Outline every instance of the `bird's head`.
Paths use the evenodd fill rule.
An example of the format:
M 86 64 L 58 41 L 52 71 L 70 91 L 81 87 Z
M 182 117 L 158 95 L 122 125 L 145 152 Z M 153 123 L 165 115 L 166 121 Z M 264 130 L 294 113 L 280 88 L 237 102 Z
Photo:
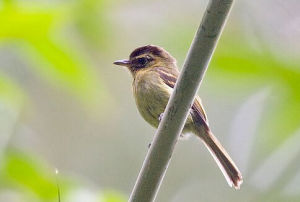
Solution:
M 114 64 L 117 65 L 125 66 L 130 70 L 133 75 L 140 70 L 145 69 L 151 68 L 159 66 L 165 66 L 163 67 L 173 66 L 176 62 L 176 61 L 167 51 L 162 48 L 158 46 L 150 45 L 146 45 L 148 46 L 143 46 L 135 49 L 130 55 L 128 61 L 127 59 L 115 61 Z

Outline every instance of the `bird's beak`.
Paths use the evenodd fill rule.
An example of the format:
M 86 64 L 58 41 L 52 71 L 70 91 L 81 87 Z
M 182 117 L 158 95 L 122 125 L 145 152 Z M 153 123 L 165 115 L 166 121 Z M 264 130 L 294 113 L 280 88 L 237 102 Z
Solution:
M 125 60 L 118 60 L 113 63 L 113 64 L 123 66 L 128 66 L 132 63 L 128 60 L 124 59 Z

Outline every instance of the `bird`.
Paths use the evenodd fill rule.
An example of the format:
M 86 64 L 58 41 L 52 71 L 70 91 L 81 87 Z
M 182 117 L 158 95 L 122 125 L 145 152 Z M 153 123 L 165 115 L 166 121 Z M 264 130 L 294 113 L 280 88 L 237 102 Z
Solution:
M 137 48 L 131 52 L 129 59 L 118 60 L 113 63 L 116 65 L 127 67 L 133 78 L 132 87 L 135 100 L 138 110 L 142 117 L 151 125 L 157 129 L 169 99 L 174 89 L 175 84 L 179 75 L 179 71 L 177 67 L 176 60 L 173 56 L 162 47 L 154 45 L 146 45 Z M 228 183 L 232 187 L 239 189 L 243 181 L 241 173 L 229 155 L 219 141 L 210 130 L 207 117 L 202 104 L 200 97 L 196 96 L 191 108 L 183 129 L 182 134 L 193 133 L 203 141 L 219 167 Z

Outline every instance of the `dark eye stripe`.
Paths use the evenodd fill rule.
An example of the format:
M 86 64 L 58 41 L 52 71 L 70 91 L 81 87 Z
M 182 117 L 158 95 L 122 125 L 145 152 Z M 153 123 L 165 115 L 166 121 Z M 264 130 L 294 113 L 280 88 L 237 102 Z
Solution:
M 137 59 L 137 60 L 140 65 L 144 65 L 148 62 L 146 58 L 144 57 L 140 58 Z
M 147 64 L 151 61 L 153 61 L 153 58 L 150 56 L 148 55 L 144 57 L 141 57 L 133 59 L 132 63 L 135 68 L 137 68 L 137 69 L 146 67 Z

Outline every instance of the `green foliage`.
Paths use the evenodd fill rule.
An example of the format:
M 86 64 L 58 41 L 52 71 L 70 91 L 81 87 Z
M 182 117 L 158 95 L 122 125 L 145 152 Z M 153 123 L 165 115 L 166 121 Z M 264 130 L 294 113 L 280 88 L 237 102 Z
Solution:
M 74 47 L 64 39 L 55 35 L 62 29 L 62 25 L 66 25 L 66 20 L 69 13 L 68 9 L 62 6 L 59 9 L 55 8 L 49 8 L 37 7 L 37 5 L 24 4 L 19 4 L 9 0 L 0 11 L 1 28 L 0 33 L 0 41 L 8 43 L 15 43 L 20 49 L 30 60 L 34 62 L 34 70 L 53 84 L 58 87 L 62 87 L 67 89 L 83 100 L 89 103 L 95 103 L 107 96 L 104 89 L 92 68 Z
M 263 123 L 261 123 L 260 134 L 264 134 L 262 139 L 264 140 L 262 145 L 272 148 L 276 147 L 292 134 L 299 128 L 300 120 L 300 70 L 298 66 L 282 59 L 276 57 L 264 49 L 259 52 L 252 49 L 247 42 L 240 40 L 235 40 L 235 41 L 225 38 L 220 43 L 211 64 L 212 68 L 208 71 L 212 74 L 211 78 L 215 83 L 219 83 L 225 80 L 227 85 L 231 86 L 235 86 L 241 89 L 245 89 L 246 92 L 255 89 L 265 87 L 271 87 L 271 95 L 270 104 L 274 110 L 265 109 L 266 116 Z
M 70 195 L 74 193 L 72 190 L 77 190 L 79 186 L 75 181 L 67 181 L 61 178 L 61 176 L 56 176 L 54 170 L 51 169 L 42 162 L 37 160 L 34 157 L 15 150 L 11 150 L 6 152 L 0 168 L 0 178 L 1 182 L 0 185 L 6 185 L 6 187 L 18 190 L 18 191 L 26 201 L 58 201 L 58 188 L 61 195 L 61 199 L 66 199 L 73 198 L 75 197 Z M 124 196 L 118 192 L 111 190 L 100 192 L 101 197 L 99 198 L 99 202 L 121 202 L 126 201 Z M 95 192 L 95 197 L 97 194 Z
M 25 95 L 23 91 L 21 90 L 19 86 L 18 86 L 8 78 L 3 75 L 0 74 L 0 100 L 5 103 L 11 105 L 15 108 L 19 108 L 25 99 Z
M 95 71 L 93 66 L 87 61 L 87 57 L 81 52 L 79 47 L 72 43 L 72 37 L 66 37 L 62 35 L 64 28 L 69 26 L 73 28 L 83 40 L 98 48 L 104 45 L 106 41 L 104 35 L 105 26 L 99 26 L 105 23 L 102 13 L 97 13 L 101 7 L 104 11 L 104 1 L 77 1 L 72 4 L 68 4 L 68 7 L 63 4 L 56 4 L 52 7 L 47 7 L 42 4 L 10 0 L 6 0 L 2 2 L 0 9 L 0 19 L 1 23 L 0 36 L 0 45 L 4 45 L 11 44 L 18 48 L 21 55 L 30 62 L 29 66 L 35 74 L 55 87 L 64 89 L 69 92 L 78 97 L 83 103 L 93 107 L 97 104 L 103 106 L 107 100 L 108 95 L 105 89 Z M 54 171 L 33 157 L 16 151 L 10 151 L 2 154 L 0 179 L 2 185 L 17 191 L 25 201 L 58 201 L 57 185 L 56 178 Z M 28 98 L 26 92 L 11 78 L 6 77 L 0 71 L 0 101 L 11 106 L 18 111 L 24 102 Z M 63 182 L 59 185 L 64 198 L 75 186 L 75 183 Z M 103 199 L 107 201 L 121 201 L 121 197 L 118 193 L 108 192 Z
M 105 13 L 108 2 L 107 0 L 83 0 L 78 2 L 72 12 L 75 17 L 74 22 L 79 31 L 83 36 L 83 38 L 88 45 L 96 49 L 102 48 L 107 45 L 107 37 L 109 37 L 107 34 L 109 29 L 105 19 Z
M 124 196 L 117 192 L 112 190 L 108 190 L 110 191 L 104 191 L 102 194 L 102 201 L 100 202 L 125 202 L 126 200 L 126 198 Z
M 49 201 L 57 199 L 57 190 L 54 175 L 51 175 L 48 169 L 45 168 L 41 162 L 38 162 L 31 157 L 22 153 L 14 151 L 7 152 L 3 161 L 2 160 L 1 175 L 1 181 L 6 183 L 10 187 L 18 189 L 26 198 L 32 196 L 44 201 Z

